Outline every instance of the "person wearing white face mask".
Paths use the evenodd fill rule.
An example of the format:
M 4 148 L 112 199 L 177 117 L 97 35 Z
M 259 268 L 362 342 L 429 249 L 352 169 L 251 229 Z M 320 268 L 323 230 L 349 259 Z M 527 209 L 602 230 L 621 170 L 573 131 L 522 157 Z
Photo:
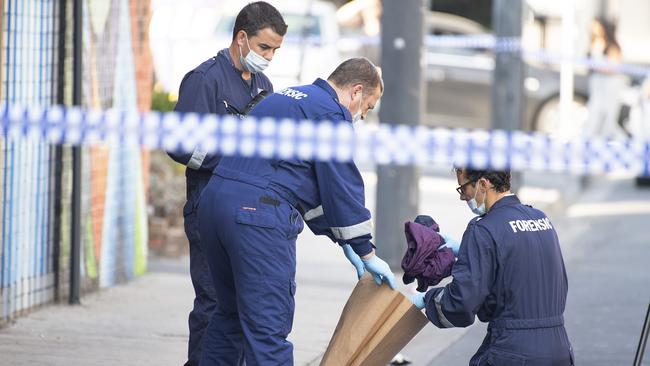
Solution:
M 486 337 L 470 361 L 470 365 L 499 365 L 522 364 L 545 365 L 574 365 L 573 350 L 564 326 L 564 313 L 568 289 L 566 272 L 557 234 L 551 222 L 542 211 L 521 203 L 510 190 L 510 171 L 491 171 L 456 168 L 459 196 L 477 216 L 470 221 L 463 235 L 456 261 L 452 271 L 453 281 L 444 287 L 431 288 L 428 292 L 412 295 L 411 300 L 419 309 L 425 308 L 428 319 L 439 328 L 466 327 L 474 323 L 476 316 L 480 321 L 489 323 Z
M 272 93 L 274 88 L 268 78 L 262 73 L 273 58 L 275 52 L 281 45 L 288 27 L 278 10 L 266 2 L 259 1 L 248 4 L 240 11 L 235 20 L 231 44 L 206 61 L 186 74 L 180 86 L 179 99 L 174 111 L 223 115 L 227 114 L 240 116 L 244 114 L 259 94 Z M 210 318 L 220 302 L 217 296 L 205 256 L 205 250 L 198 231 L 197 206 L 199 197 L 210 178 L 221 157 L 217 155 L 207 154 L 198 148 L 190 153 L 168 152 L 176 162 L 186 165 L 187 201 L 183 210 L 185 231 L 189 242 L 191 280 L 195 291 L 194 305 L 189 317 L 188 365 L 198 365 L 202 353 L 204 333 Z
M 255 74 L 263 72 L 268 66 L 270 62 L 270 60 L 261 55 L 256 52 L 251 48 L 249 39 L 247 34 L 243 31 L 242 31 L 248 50 L 247 54 L 244 58 L 241 45 L 239 47 L 239 58 L 242 69 L 247 73 L 251 73 Z M 260 46 L 264 51 L 268 48 Z M 246 76 L 250 77 L 250 75 L 243 74 L 244 79 Z

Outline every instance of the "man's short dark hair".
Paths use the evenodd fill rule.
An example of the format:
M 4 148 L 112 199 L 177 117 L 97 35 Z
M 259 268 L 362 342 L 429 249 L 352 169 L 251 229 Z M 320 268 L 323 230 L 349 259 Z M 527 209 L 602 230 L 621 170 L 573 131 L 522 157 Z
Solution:
M 233 31 L 233 41 L 239 31 L 244 30 L 249 37 L 257 35 L 258 31 L 266 28 L 270 28 L 276 33 L 281 36 L 285 36 L 287 29 L 287 25 L 279 11 L 275 7 L 264 1 L 259 1 L 247 4 L 237 15 Z
M 359 84 L 363 86 L 364 90 L 373 90 L 380 86 L 380 92 L 383 92 L 383 82 L 376 66 L 371 61 L 366 58 L 360 57 L 362 58 L 352 58 L 345 61 L 336 68 L 328 78 L 328 80 L 338 87 L 341 88 L 350 87 Z
M 497 192 L 505 192 L 511 189 L 511 175 L 510 171 L 478 170 L 467 169 L 466 168 L 457 167 L 453 169 L 458 173 L 464 173 L 465 177 L 470 181 L 475 183 L 481 178 L 487 179 L 494 187 Z

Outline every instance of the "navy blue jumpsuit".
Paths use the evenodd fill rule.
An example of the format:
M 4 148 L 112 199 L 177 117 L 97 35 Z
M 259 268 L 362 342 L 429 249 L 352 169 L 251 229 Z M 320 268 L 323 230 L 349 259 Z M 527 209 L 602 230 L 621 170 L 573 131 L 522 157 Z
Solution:
M 198 230 L 198 222 L 196 211 L 199 195 L 211 177 L 212 171 L 221 157 L 214 155 L 207 155 L 198 149 L 190 153 L 169 152 L 169 154 L 176 162 L 186 165 L 186 187 L 187 201 L 183 209 L 185 232 L 189 241 L 191 278 L 195 293 L 194 305 L 188 320 L 190 334 L 188 348 L 188 365 L 197 365 L 200 358 L 202 337 L 217 302 L 208 266 L 204 254 Z M 223 49 L 214 57 L 206 61 L 185 75 L 180 87 L 179 96 L 175 111 L 218 114 L 238 114 L 244 111 L 250 100 L 262 90 L 273 91 L 272 84 L 264 74 L 252 74 L 250 85 L 242 78 L 242 72 L 236 69 L 231 59 L 228 49 Z
M 485 215 L 477 217 L 470 221 L 462 239 L 458 259 L 452 271 L 453 281 L 443 288 L 435 288 L 428 291 L 425 298 L 427 318 L 439 328 L 466 327 L 473 323 L 476 315 L 482 322 L 489 322 L 488 331 L 483 343 L 470 361 L 470 365 L 573 365 L 572 349 L 564 327 L 563 315 L 567 296 L 567 278 L 557 234 L 550 221 L 542 211 L 520 203 L 516 195 L 508 195 L 498 200 Z
M 349 243 L 358 255 L 366 255 L 372 250 L 371 235 L 372 226 L 370 213 L 366 208 L 363 181 L 354 163 L 322 162 L 295 160 L 270 160 L 258 158 L 223 157 L 201 196 L 199 207 L 199 224 L 201 236 L 212 273 L 219 303 L 205 335 L 202 365 L 234 365 L 243 349 L 247 366 L 293 365 L 293 345 L 286 339 L 291 330 L 294 312 L 295 276 L 296 265 L 295 246 L 297 236 L 303 229 L 303 219 L 315 234 L 327 236 L 339 244 Z M 282 118 L 339 121 L 352 121 L 349 111 L 339 103 L 334 89 L 324 80 L 318 79 L 313 84 L 285 89 L 269 96 L 255 107 L 250 115 Z

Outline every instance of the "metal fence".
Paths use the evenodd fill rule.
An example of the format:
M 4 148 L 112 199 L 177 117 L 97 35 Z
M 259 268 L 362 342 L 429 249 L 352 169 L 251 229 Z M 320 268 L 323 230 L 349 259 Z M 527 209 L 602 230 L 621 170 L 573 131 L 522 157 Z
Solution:
M 0 229 L 0 324 L 39 305 L 59 300 L 66 301 L 73 285 L 83 294 L 133 278 L 146 270 L 147 238 L 146 192 L 148 173 L 148 153 L 138 148 L 126 147 L 82 147 L 80 243 L 73 246 L 72 224 L 73 190 L 72 146 L 58 146 L 22 139 L 0 139 Z M 2 61 L 0 99 L 4 102 L 44 107 L 56 104 L 72 105 L 73 77 L 82 76 L 81 103 L 82 107 L 113 108 L 135 111 L 148 109 L 150 101 L 152 69 L 149 53 L 147 29 L 150 15 L 149 0 L 0 0 L 2 37 L 0 48 Z M 73 26 L 75 21 L 82 22 L 82 67 L 74 69 Z M 81 282 L 71 281 L 71 253 L 79 251 Z M 80 1 L 82 16 L 75 19 L 72 9 L 74 1 Z

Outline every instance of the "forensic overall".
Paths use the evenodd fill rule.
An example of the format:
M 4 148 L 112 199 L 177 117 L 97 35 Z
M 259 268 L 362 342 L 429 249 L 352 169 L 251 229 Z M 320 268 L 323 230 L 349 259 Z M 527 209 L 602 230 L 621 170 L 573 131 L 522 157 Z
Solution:
M 543 212 L 521 203 L 515 195 L 508 195 L 498 200 L 487 213 L 471 220 L 463 236 L 458 259 L 452 270 L 453 281 L 443 288 L 435 288 L 427 292 L 425 299 L 427 317 L 439 328 L 464 327 L 472 324 L 476 315 L 482 322 L 489 322 L 488 331 L 483 343 L 470 361 L 470 365 L 573 365 L 572 349 L 564 327 L 563 313 L 565 309 L 567 293 L 567 278 L 557 234 L 550 221 Z
M 247 366 L 293 365 L 293 345 L 286 339 L 291 330 L 294 312 L 295 276 L 296 263 L 295 246 L 297 235 L 303 230 L 303 219 L 316 235 L 326 235 L 341 245 L 347 242 L 360 257 L 370 253 L 374 247 L 371 241 L 371 215 L 364 205 L 364 185 L 358 169 L 353 162 L 342 163 L 293 160 L 272 160 L 253 158 L 223 157 L 201 197 L 199 207 L 199 228 L 212 273 L 219 303 L 210 323 L 205 339 L 202 365 L 235 365 L 243 347 Z M 339 121 L 352 121 L 349 111 L 339 103 L 336 92 L 326 81 L 319 79 L 310 85 L 285 89 L 269 96 L 257 105 L 250 115 L 282 118 Z
M 209 155 L 197 149 L 191 153 L 168 152 L 176 162 L 186 165 L 186 187 L 187 201 L 183 209 L 185 232 L 189 241 L 190 261 L 190 274 L 195 293 L 194 305 L 189 317 L 188 365 L 198 365 L 202 342 L 201 338 L 208 325 L 212 313 L 217 303 L 217 299 L 199 234 L 196 208 L 200 194 L 209 180 L 220 158 L 216 155 Z M 242 80 L 242 72 L 235 68 L 228 49 L 222 49 L 215 57 L 211 58 L 186 74 L 180 86 L 179 98 L 174 111 L 181 112 L 208 113 L 221 115 L 228 114 L 241 114 L 252 99 L 263 90 L 273 91 L 272 85 L 266 76 L 260 73 L 252 74 L 249 81 Z

